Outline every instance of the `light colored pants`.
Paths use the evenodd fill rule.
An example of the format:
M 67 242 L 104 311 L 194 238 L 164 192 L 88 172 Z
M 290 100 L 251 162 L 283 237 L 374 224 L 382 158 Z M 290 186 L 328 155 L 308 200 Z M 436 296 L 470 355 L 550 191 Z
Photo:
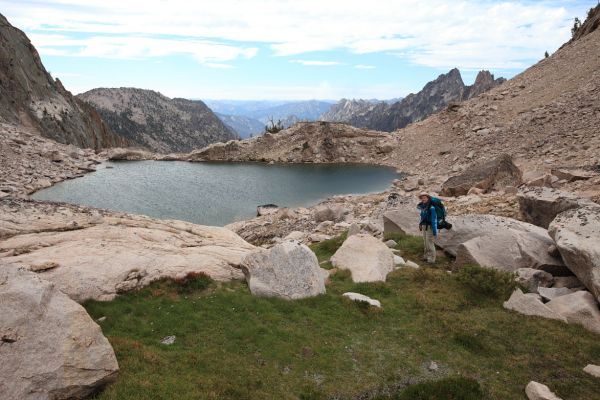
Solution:
M 436 257 L 436 250 L 434 240 L 434 238 L 431 227 L 423 226 L 422 231 L 424 243 L 424 256 L 425 260 L 429 263 L 435 263 Z

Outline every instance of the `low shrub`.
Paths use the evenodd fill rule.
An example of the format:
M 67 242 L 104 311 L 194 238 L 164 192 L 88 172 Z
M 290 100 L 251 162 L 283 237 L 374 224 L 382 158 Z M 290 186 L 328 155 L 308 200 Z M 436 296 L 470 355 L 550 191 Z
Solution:
M 208 288 L 213 281 L 211 277 L 206 274 L 202 272 L 191 272 L 180 278 L 173 278 L 172 281 L 177 287 L 178 291 L 183 292 L 188 292 L 206 290 L 204 289 Z
M 482 267 L 474 265 L 468 265 L 460 268 L 456 276 L 459 281 L 474 293 L 490 297 L 506 299 L 513 292 L 518 285 L 513 274 L 491 268 Z

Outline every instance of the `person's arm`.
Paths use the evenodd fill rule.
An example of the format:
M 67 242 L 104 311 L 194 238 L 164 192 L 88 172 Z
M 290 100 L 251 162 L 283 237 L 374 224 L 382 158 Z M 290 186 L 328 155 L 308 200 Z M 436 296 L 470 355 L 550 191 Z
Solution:
M 437 214 L 435 209 L 436 208 L 432 206 L 430 209 L 431 215 L 431 224 L 433 236 L 436 237 L 438 232 Z

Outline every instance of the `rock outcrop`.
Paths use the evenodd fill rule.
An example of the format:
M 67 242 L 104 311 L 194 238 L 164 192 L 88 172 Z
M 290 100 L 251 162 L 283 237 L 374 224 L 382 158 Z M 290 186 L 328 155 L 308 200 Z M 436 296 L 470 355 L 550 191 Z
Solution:
M 42 399 L 85 399 L 106 384 L 116 379 L 119 368 L 113 349 L 97 324 L 92 320 L 83 307 L 67 297 L 54 284 L 42 279 L 36 274 L 14 265 L 0 265 L 0 360 L 0 392 L 3 399 L 35 400 Z
M 245 255 L 255 248 L 232 232 L 224 228 L 202 226 L 180 221 L 168 220 L 157 220 L 142 216 L 138 216 L 63 204 L 48 203 L 11 199 L 0 199 L 0 263 L 14 263 L 39 272 L 44 279 L 53 283 L 68 296 L 79 302 L 89 299 L 111 300 L 119 293 L 142 287 L 160 278 L 178 278 L 192 272 L 203 272 L 217 280 L 244 279 L 238 267 Z
M 356 234 L 347 238 L 342 245 L 331 258 L 331 262 L 334 267 L 341 269 L 346 269 L 350 271 L 354 282 L 362 282 L 385 281 L 387 276 L 394 268 L 394 260 L 392 251 L 382 242 L 376 238 L 367 234 Z
M 117 135 L 106 125 L 94 108 L 76 98 L 64 88 L 60 80 L 52 78 L 43 65 L 37 51 L 24 33 L 10 24 L 4 16 L 0 14 L 0 119 L 7 123 L 23 125 L 27 129 L 65 144 L 71 144 L 79 147 L 99 149 L 105 147 L 126 146 L 130 144 L 128 140 Z
M 320 268 L 316 255 L 306 246 L 297 242 L 287 241 L 268 249 L 260 249 L 245 256 L 241 264 L 249 288 L 253 295 L 267 297 L 277 297 L 290 300 L 316 296 L 325 293 L 325 280 L 326 272 Z
M 600 205 L 593 205 L 565 211 L 557 216 L 550 225 L 549 234 L 554 240 L 559 251 L 567 266 L 600 302 Z
M 457 196 L 466 195 L 471 188 L 475 188 L 480 189 L 484 192 L 501 189 L 507 186 L 519 186 L 522 182 L 522 174 L 518 167 L 514 164 L 511 156 L 504 154 L 489 161 L 473 165 L 461 173 L 450 178 L 443 183 L 441 194 L 448 196 Z
M 131 142 L 160 153 L 181 152 L 188 152 L 216 142 L 223 142 L 238 138 L 237 134 L 227 126 L 201 101 L 193 101 L 179 98 L 171 99 L 155 91 L 132 88 L 97 88 L 79 95 L 78 97 L 96 108 L 102 117 L 114 131 Z

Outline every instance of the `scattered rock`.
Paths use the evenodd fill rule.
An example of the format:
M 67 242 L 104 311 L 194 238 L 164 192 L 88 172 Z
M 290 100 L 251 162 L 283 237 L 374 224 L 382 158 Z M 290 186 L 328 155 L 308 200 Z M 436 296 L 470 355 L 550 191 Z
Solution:
M 569 294 L 574 292 L 573 290 L 563 287 L 559 288 L 553 287 L 538 287 L 537 291 L 543 299 L 549 301 L 555 298 Z
M 329 235 L 317 233 L 311 233 L 313 234 L 309 234 L 308 238 L 311 243 L 316 243 L 331 239 L 331 236 Z
M 441 194 L 447 196 L 457 196 L 466 195 L 471 187 L 476 187 L 485 191 L 497 190 L 507 186 L 519 186 L 522 182 L 522 174 L 518 167 L 513 163 L 511 156 L 504 154 L 492 160 L 479 164 L 474 165 L 468 168 L 459 175 L 451 177 L 442 184 L 442 189 Z
M 292 231 L 283 239 L 289 241 L 291 240 L 300 241 L 304 239 L 308 234 L 306 232 L 296 231 Z
M 387 274 L 393 270 L 394 264 L 393 253 L 386 245 L 376 238 L 367 234 L 357 234 L 347 238 L 342 245 L 331 258 L 332 265 L 341 269 L 347 269 L 351 271 L 353 282 L 361 282 L 385 281 Z
M 264 204 L 266 205 L 261 205 L 257 206 L 257 216 L 269 215 L 277 213 L 279 209 L 278 205 L 272 204 Z
M 383 215 L 384 234 L 396 233 L 417 236 L 421 234 L 418 228 L 419 218 L 419 212 L 416 207 L 416 201 L 415 204 L 407 204 L 405 203 L 400 205 L 393 210 L 387 211 Z
M 572 182 L 580 180 L 586 180 L 591 178 L 595 175 L 587 171 L 576 169 L 567 170 L 565 169 L 552 169 L 551 174 L 559 178 L 559 179 L 564 180 L 568 182 Z
M 598 304 L 591 293 L 586 291 L 579 291 L 558 297 L 556 297 L 545 305 L 563 317 L 571 324 L 579 324 L 591 331 L 600 334 L 600 311 L 598 308 Z
M 568 210 L 558 215 L 550 224 L 549 233 L 554 240 L 567 266 L 592 293 L 599 302 L 600 300 L 600 205 L 586 206 L 576 209 Z
M 591 364 L 589 364 L 582 370 L 585 372 L 597 378 L 600 378 L 600 366 Z
M 349 228 L 348 231 L 347 235 L 348 237 L 353 235 L 358 234 L 361 232 L 361 226 L 355 223 L 352 223 Z
M 307 246 L 294 242 L 284 242 L 269 249 L 258 250 L 247 255 L 243 260 L 241 266 L 250 290 L 254 296 L 277 297 L 285 299 L 297 299 L 316 296 L 325 293 L 325 278 L 322 273 L 316 256 Z
M 343 294 L 343 296 L 353 301 L 356 301 L 365 302 L 372 306 L 379 308 L 381 308 L 381 304 L 380 301 L 376 300 L 364 295 L 357 293 L 351 292 L 347 292 Z
M 526 387 L 525 391 L 527 396 L 529 400 L 562 400 L 552 392 L 550 390 L 547 386 L 537 382 L 531 381 Z
M 415 269 L 419 269 L 421 267 L 418 264 L 410 260 L 407 260 L 405 264 L 405 266 L 411 268 Z
M 427 368 L 428 370 L 433 372 L 438 371 L 439 367 L 437 363 L 435 361 L 431 361 L 428 366 Z
M 566 318 L 558 314 L 558 313 L 551 309 L 541 301 L 539 295 L 535 294 L 524 294 L 520 289 L 516 289 L 509 298 L 510 299 L 502 304 L 504 308 L 518 312 L 525 315 L 542 317 L 544 318 L 555 319 L 567 322 Z
M 385 243 L 387 247 L 391 248 L 395 248 L 397 244 L 396 241 L 392 240 L 387 240 Z
M 400 256 L 394 254 L 394 264 L 397 266 L 404 266 L 406 265 L 406 261 Z
M 85 309 L 61 292 L 55 285 L 20 267 L 4 264 L 0 269 L 0 335 L 3 339 L 0 343 L 0 393 L 2 398 L 27 400 L 50 399 L 85 398 L 106 384 L 116 379 L 118 371 L 118 365 L 113 349 L 97 324 L 90 318 Z
M 176 340 L 176 336 L 174 335 L 169 335 L 160 340 L 160 343 L 164 345 L 170 345 L 174 344 Z
M 530 268 L 519 268 L 516 272 L 517 276 L 516 281 L 528 288 L 529 292 L 534 293 L 538 293 L 538 287 L 546 288 L 551 286 L 553 282 L 553 276 L 547 272 Z
M 316 222 L 330 221 L 337 222 L 341 222 L 350 211 L 340 205 L 332 204 L 330 205 L 319 205 L 314 208 L 313 216 Z

